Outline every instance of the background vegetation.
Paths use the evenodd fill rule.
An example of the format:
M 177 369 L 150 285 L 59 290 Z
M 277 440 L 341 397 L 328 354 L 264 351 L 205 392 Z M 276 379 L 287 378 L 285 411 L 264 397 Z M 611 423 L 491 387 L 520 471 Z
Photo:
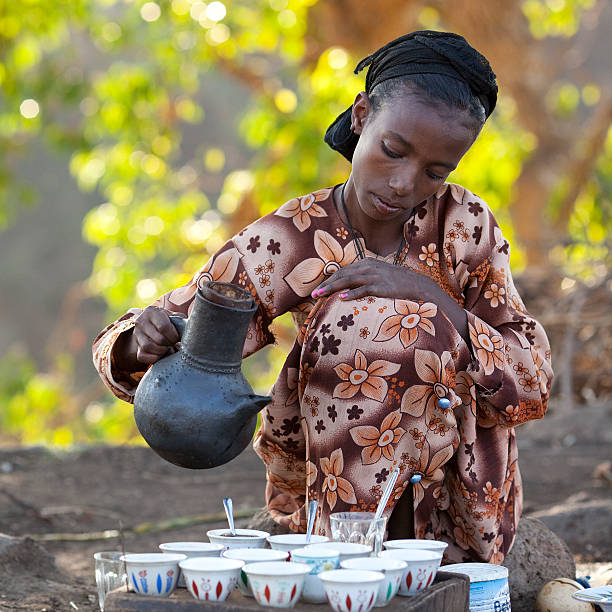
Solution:
M 130 307 L 145 305 L 170 288 L 183 284 L 228 237 L 253 219 L 274 209 L 293 195 L 344 180 L 350 167 L 321 141 L 329 121 L 350 104 L 364 82 L 351 71 L 359 59 L 393 37 L 415 29 L 445 29 L 461 33 L 489 58 L 497 73 L 501 92 L 498 109 L 471 151 L 450 179 L 464 184 L 491 204 L 513 246 L 514 271 L 536 281 L 534 294 L 561 301 L 581 288 L 610 290 L 612 159 L 612 89 L 608 76 L 610 5 L 603 0 L 526 0 L 452 1 L 382 0 L 365 8 L 360 0 L 156 0 L 27 0 L 0 4 L 0 229 L 9 227 L 27 206 L 52 206 L 15 169 L 42 146 L 70 154 L 70 171 L 81 190 L 92 193 L 98 203 L 83 219 L 83 239 L 97 249 L 90 277 L 72 287 L 47 341 L 44 359 L 7 346 L 0 356 L 0 442 L 67 444 L 83 441 L 123 442 L 138 439 L 129 406 L 112 398 L 97 381 L 85 384 L 75 373 L 82 357 L 71 343 L 82 304 L 102 298 L 110 321 Z M 248 108 L 235 123 L 243 148 L 236 150 L 236 133 L 212 139 L 201 94 L 230 79 Z M 291 334 L 287 321 L 278 322 L 279 345 L 248 361 L 248 374 L 257 389 L 265 392 L 281 365 Z M 566 391 L 609 392 L 606 383 Z M 195 131 L 199 146 L 185 145 Z M 583 340 L 600 335 L 597 326 Z M 601 324 L 609 333 L 609 319 Z

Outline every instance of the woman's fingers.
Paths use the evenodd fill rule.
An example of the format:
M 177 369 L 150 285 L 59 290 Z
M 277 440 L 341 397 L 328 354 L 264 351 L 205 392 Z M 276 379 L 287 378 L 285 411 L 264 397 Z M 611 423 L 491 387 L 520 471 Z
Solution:
M 137 357 L 138 361 L 149 364 L 154 363 L 167 354 L 175 351 L 180 339 L 178 332 L 170 320 L 166 311 L 155 307 L 147 307 L 136 319 L 133 333 L 137 348 Z

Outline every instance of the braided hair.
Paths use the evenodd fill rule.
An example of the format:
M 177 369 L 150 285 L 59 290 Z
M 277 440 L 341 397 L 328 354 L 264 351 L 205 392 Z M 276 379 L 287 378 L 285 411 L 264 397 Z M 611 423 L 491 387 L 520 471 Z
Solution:
M 486 58 L 472 47 L 458 34 L 426 30 L 413 32 L 393 40 L 359 62 L 355 70 L 356 74 L 368 66 L 365 91 L 369 95 L 373 112 L 377 111 L 382 105 L 407 90 L 412 92 L 426 102 L 466 111 L 476 124 L 477 133 L 495 107 L 498 90 L 494 74 Z M 351 161 L 359 136 L 351 130 L 352 105 L 330 125 L 325 135 L 325 143 Z

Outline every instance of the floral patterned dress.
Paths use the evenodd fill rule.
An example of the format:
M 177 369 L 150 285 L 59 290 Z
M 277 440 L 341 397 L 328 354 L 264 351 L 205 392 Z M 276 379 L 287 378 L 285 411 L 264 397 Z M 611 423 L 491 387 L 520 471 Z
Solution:
M 274 212 L 249 225 L 220 249 L 187 285 L 160 297 L 154 305 L 188 315 L 199 279 L 233 282 L 249 290 L 260 305 L 247 334 L 244 357 L 275 340 L 268 326 L 275 317 L 291 310 L 300 331 L 271 393 L 254 446 L 267 468 L 266 501 L 273 519 L 295 531 L 305 531 L 305 506 L 311 498 L 319 500 L 318 532 L 326 533 L 332 511 L 374 511 L 391 470 L 397 466 L 401 472 L 385 512 L 389 516 L 406 487 L 413 487 L 415 536 L 448 541 L 445 562 L 478 561 L 501 563 L 513 543 L 523 503 L 514 426 L 544 416 L 552 378 L 549 345 L 543 328 L 527 311 L 514 286 L 509 267 L 509 246 L 485 201 L 456 184 L 445 184 L 436 195 L 420 206 L 404 230 L 409 247 L 402 264 L 432 278 L 468 313 L 469 343 L 462 338 L 438 305 L 413 297 L 408 300 L 369 297 L 343 302 L 336 294 L 315 300 L 310 293 L 321 281 L 358 258 L 356 247 L 334 206 L 331 187 L 289 201 Z M 103 380 L 118 397 L 131 402 L 142 373 L 119 372 L 112 360 L 112 346 L 120 334 L 133 326 L 136 308 L 103 330 L 94 343 L 94 362 Z M 373 253 L 362 243 L 367 256 L 385 259 Z M 409 480 L 416 473 L 423 478 L 414 485 Z

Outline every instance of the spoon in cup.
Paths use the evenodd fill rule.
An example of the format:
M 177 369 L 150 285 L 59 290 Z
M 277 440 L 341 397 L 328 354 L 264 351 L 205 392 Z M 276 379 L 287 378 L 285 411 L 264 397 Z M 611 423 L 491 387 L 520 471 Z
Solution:
M 233 503 L 231 497 L 227 497 L 223 499 L 223 503 L 228 522 L 231 534 L 235 537 L 237 535 L 234 523 L 233 510 Z
M 317 500 L 314 499 L 309 502 L 308 510 L 306 538 L 305 543 L 307 545 L 310 543 L 314 522 L 315 517 L 318 504 Z

